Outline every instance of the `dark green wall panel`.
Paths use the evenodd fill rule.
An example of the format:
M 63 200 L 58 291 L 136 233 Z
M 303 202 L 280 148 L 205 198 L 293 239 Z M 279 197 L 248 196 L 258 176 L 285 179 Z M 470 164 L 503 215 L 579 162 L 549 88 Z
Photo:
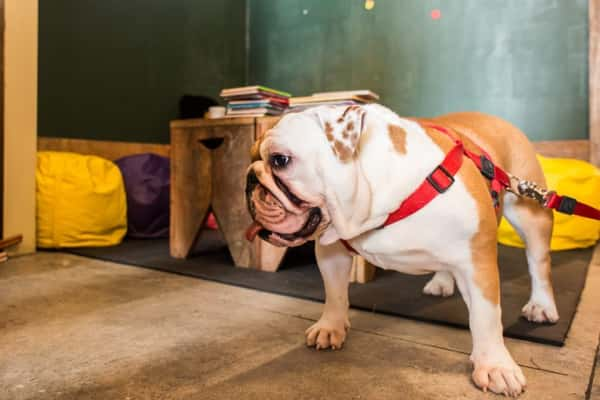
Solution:
M 127 141 L 168 142 L 168 121 L 176 117 L 179 97 L 184 94 L 205 94 L 216 98 L 221 87 L 244 84 L 246 72 L 245 31 L 245 3 L 241 0 L 40 0 L 39 65 L 39 134 L 43 136 L 72 137 Z
M 250 0 L 250 47 L 249 70 L 250 82 L 264 83 L 302 96 L 317 91 L 353 88 L 369 88 L 381 94 L 382 102 L 401 114 L 423 116 L 462 110 L 478 110 L 502 116 L 523 129 L 534 140 L 586 138 L 588 133 L 587 57 L 587 0 L 376 0 L 375 10 L 365 12 L 362 0 Z M 441 8 L 442 19 L 431 20 L 430 10 Z

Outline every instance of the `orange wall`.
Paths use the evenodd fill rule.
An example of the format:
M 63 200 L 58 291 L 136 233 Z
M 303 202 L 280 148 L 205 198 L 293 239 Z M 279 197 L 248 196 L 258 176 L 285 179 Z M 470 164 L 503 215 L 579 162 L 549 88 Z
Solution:
M 18 253 L 26 253 L 35 251 L 35 181 L 37 118 L 37 64 L 38 42 L 38 0 L 5 0 L 6 29 L 5 34 L 5 84 L 4 88 L 5 108 L 4 131 L 5 129 L 4 180 L 5 207 L 4 212 L 4 237 L 19 233 L 24 234 L 24 242 L 18 247 L 11 250 Z

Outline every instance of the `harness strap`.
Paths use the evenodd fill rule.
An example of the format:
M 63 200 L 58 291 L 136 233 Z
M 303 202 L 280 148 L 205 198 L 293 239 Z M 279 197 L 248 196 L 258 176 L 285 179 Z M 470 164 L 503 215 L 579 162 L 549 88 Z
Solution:
M 383 226 L 392 224 L 413 214 L 418 211 L 440 194 L 445 192 L 451 187 L 455 180 L 454 177 L 461 167 L 463 162 L 464 147 L 460 141 L 456 141 L 454 146 L 446 155 L 442 163 L 435 168 L 415 191 L 402 202 L 398 209 L 389 214 Z
M 493 163 L 492 159 L 485 150 L 478 146 L 480 154 L 474 152 L 464 148 L 464 155 L 468 157 L 473 162 L 483 175 L 485 177 L 490 181 L 491 187 L 491 193 L 494 203 L 495 208 L 499 209 L 499 196 L 503 189 L 510 188 L 511 184 L 510 177 L 504 170 Z M 430 127 L 444 133 L 455 141 L 457 141 L 447 128 L 438 125 L 428 124 L 426 126 Z
M 477 167 L 485 178 L 490 181 L 492 198 L 497 211 L 499 207 L 499 197 L 503 189 L 511 189 L 511 178 L 503 169 L 495 165 L 487 153 L 479 147 L 481 154 L 477 154 L 465 148 L 461 140 L 454 137 L 448 129 L 438 125 L 428 124 L 424 126 L 434 129 L 447 135 L 454 141 L 455 145 L 446 155 L 444 159 L 412 194 L 402 202 L 398 209 L 389 214 L 382 227 L 392 224 L 413 214 L 421 209 L 440 194 L 445 192 L 454 184 L 454 177 L 461 167 L 464 156 L 468 157 Z M 540 194 L 535 195 L 519 190 L 520 195 L 538 200 L 543 207 L 555 210 L 562 213 L 600 220 L 600 210 L 586 204 L 582 203 L 571 197 L 558 195 L 557 193 L 544 191 Z M 341 241 L 345 248 L 352 253 L 358 254 L 347 241 L 342 239 Z
M 484 151 L 479 155 L 464 148 L 462 141 L 451 134 L 449 130 L 442 126 L 431 124 L 427 124 L 426 126 L 445 134 L 453 140 L 455 144 L 451 150 L 447 153 L 443 161 L 431 172 L 417 189 L 401 203 L 398 209 L 389 214 L 382 227 L 392 224 L 417 212 L 439 195 L 447 191 L 455 181 L 454 177 L 460 169 L 465 155 L 472 160 L 484 176 L 491 181 L 491 191 L 495 207 L 499 208 L 499 195 L 503 188 L 510 187 L 510 178 L 505 172 L 494 164 L 488 154 Z M 346 249 L 352 253 L 357 253 L 346 240 L 340 239 Z

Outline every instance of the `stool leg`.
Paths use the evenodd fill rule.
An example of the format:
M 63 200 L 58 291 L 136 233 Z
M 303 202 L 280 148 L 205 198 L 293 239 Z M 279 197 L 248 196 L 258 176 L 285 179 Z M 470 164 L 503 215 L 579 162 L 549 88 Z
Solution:
M 170 219 L 170 253 L 173 258 L 186 258 L 193 248 L 203 227 L 209 210 L 212 191 L 211 179 L 212 175 L 212 164 L 210 151 L 202 146 L 197 144 L 194 136 L 190 130 L 182 129 L 173 129 L 171 133 L 171 166 Z
M 366 283 L 374 279 L 375 272 L 375 267 L 367 261 L 361 256 L 354 256 L 353 261 L 350 282 Z

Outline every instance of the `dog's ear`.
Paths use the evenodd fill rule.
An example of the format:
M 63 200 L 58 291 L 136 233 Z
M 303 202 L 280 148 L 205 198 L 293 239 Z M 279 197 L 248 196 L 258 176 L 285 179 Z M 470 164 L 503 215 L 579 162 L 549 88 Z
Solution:
M 316 115 L 336 157 L 345 162 L 352 160 L 357 154 L 360 137 L 364 129 L 364 123 L 366 112 L 363 107 L 356 105 L 351 105 L 344 109 L 339 107 L 331 108 L 325 108 L 317 111 Z
M 263 139 L 265 135 L 263 135 L 257 139 L 252 146 L 250 151 L 251 161 L 252 162 L 258 161 L 261 160 L 260 149 Z

